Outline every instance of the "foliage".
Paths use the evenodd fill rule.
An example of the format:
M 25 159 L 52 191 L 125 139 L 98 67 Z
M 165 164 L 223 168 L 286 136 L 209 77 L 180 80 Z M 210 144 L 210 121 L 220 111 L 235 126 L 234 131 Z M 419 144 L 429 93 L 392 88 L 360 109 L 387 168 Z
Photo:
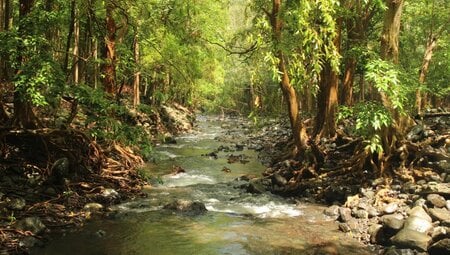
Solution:
M 390 126 L 392 122 L 391 116 L 389 112 L 382 104 L 375 102 L 363 102 L 357 104 L 353 107 L 343 106 L 340 107 L 338 113 L 337 118 L 340 122 L 345 119 L 351 119 L 355 123 L 354 130 L 355 134 L 363 137 L 368 144 L 368 148 L 373 152 L 381 153 L 384 150 L 381 144 L 380 133 L 381 129 Z
M 86 115 L 85 125 L 90 127 L 89 131 L 92 137 L 102 141 L 118 141 L 125 145 L 136 146 L 140 148 L 140 151 L 146 159 L 152 153 L 152 144 L 150 138 L 146 133 L 146 131 L 142 126 L 134 125 L 133 120 L 129 112 L 129 108 L 123 105 L 118 105 L 115 101 L 108 97 L 106 93 L 101 89 L 97 89 L 84 85 L 73 87 L 73 93 L 79 102 Z

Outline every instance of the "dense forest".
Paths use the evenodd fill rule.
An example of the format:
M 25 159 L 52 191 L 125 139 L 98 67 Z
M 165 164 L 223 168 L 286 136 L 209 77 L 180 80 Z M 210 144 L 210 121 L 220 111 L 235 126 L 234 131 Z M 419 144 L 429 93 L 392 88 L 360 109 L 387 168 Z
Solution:
M 436 172 L 440 183 L 448 183 L 450 136 L 448 129 L 450 87 L 450 0 L 302 0 L 296 1 L 234 0 L 230 1 L 200 0 L 103 0 L 0 0 L 0 191 L 1 251 L 26 252 L 28 247 L 19 247 L 20 236 L 29 236 L 26 231 L 14 228 L 14 222 L 28 215 L 50 214 L 59 219 L 54 225 L 82 221 L 70 212 L 80 210 L 109 187 L 125 193 L 122 200 L 138 196 L 147 179 L 137 169 L 152 158 L 154 143 L 174 140 L 172 136 L 192 128 L 195 114 L 217 114 L 225 116 L 246 116 L 258 127 L 273 117 L 287 122 L 291 136 L 283 144 L 273 165 L 286 160 L 295 161 L 296 169 L 273 169 L 269 175 L 285 186 L 279 193 L 285 196 L 299 196 L 314 183 L 324 185 L 322 178 L 353 175 L 361 182 L 381 178 L 384 186 L 397 181 L 414 182 L 431 172 Z M 337 168 L 328 166 L 333 154 L 328 145 L 337 143 L 340 149 L 350 151 L 347 158 L 334 158 Z M 428 162 L 444 162 L 434 170 Z M 447 190 L 437 192 L 449 199 Z M 107 198 L 107 203 L 118 203 Z

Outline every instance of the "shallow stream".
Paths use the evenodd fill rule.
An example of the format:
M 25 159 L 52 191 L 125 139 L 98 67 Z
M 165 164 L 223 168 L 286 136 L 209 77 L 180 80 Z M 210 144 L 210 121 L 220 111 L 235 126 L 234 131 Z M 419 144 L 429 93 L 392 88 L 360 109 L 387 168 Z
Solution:
M 355 240 L 338 230 L 334 222 L 323 215 L 323 206 L 299 203 L 294 200 L 282 198 L 269 194 L 251 194 L 240 188 L 243 182 L 234 180 L 243 175 L 260 175 L 265 168 L 257 159 L 257 153 L 240 146 L 245 140 L 244 132 L 235 134 L 232 139 L 219 139 L 227 136 L 228 127 L 236 128 L 241 122 L 233 119 L 223 120 L 211 117 L 199 117 L 197 131 L 177 137 L 177 143 L 161 145 L 156 148 L 156 162 L 143 169 L 153 176 L 159 176 L 158 181 L 147 191 L 149 197 L 111 207 L 112 216 L 105 219 L 91 221 L 82 229 L 55 237 L 45 247 L 34 250 L 32 254 L 99 255 L 132 254 L 265 254 L 374 254 Z M 209 212 L 195 216 L 164 210 L 163 206 L 178 199 L 203 202 Z M 186 173 L 172 174 L 173 167 L 185 168 Z M 239 160 L 233 164 L 228 162 L 230 155 L 238 156 Z M 220 148 L 225 149 L 217 152 L 217 159 L 213 156 L 204 156 Z

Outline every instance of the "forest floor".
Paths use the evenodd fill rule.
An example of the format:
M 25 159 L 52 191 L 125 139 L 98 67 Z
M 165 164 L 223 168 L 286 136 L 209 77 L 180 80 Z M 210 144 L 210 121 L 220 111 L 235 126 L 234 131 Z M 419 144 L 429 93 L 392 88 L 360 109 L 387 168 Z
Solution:
M 100 216 L 109 205 L 143 196 L 142 189 L 147 184 L 137 170 L 144 162 L 137 149 L 112 141 L 97 141 L 89 136 L 82 119 L 75 119 L 72 126 L 68 128 L 27 130 L 0 128 L 0 254 L 28 254 L 30 248 L 43 244 L 48 233 L 68 228 L 79 227 L 90 218 Z M 162 138 L 169 140 L 171 135 L 192 128 L 192 112 L 178 105 L 161 107 L 157 116 L 149 116 L 142 112 L 132 114 L 134 124 L 145 126 L 147 134 L 153 139 Z
M 450 128 L 450 119 L 448 114 L 430 114 L 430 115 L 411 129 L 401 144 L 398 155 L 392 160 L 396 163 L 386 170 L 383 177 L 373 171 L 371 158 L 361 164 L 361 168 L 353 168 L 355 158 L 363 144 L 362 139 L 350 135 L 349 129 L 350 123 L 339 125 L 337 138 L 331 139 L 322 139 L 318 145 L 326 157 L 320 167 L 311 165 L 307 166 L 295 160 L 285 158 L 287 146 L 290 140 L 288 123 L 273 122 L 268 124 L 260 132 L 252 134 L 248 145 L 260 151 L 260 157 L 269 167 L 265 172 L 264 177 L 250 181 L 251 190 L 267 190 L 283 196 L 296 198 L 303 202 L 327 204 L 331 206 L 323 213 L 336 220 L 338 229 L 366 244 L 383 246 L 387 254 L 418 254 L 425 251 L 431 254 L 450 254 Z

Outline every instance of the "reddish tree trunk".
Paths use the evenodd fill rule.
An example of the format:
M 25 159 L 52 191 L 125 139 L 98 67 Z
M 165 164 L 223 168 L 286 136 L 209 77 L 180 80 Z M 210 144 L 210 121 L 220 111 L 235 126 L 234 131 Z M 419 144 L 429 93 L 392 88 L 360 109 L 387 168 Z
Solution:
M 423 59 L 421 68 L 419 76 L 419 81 L 420 85 L 425 83 L 425 79 L 428 72 L 429 67 L 433 54 L 433 52 L 437 45 L 437 38 L 431 35 L 427 41 L 427 44 Z M 420 114 L 422 110 L 422 109 L 426 104 L 427 99 L 426 93 L 422 94 L 419 88 L 416 92 L 416 106 L 418 114 Z

